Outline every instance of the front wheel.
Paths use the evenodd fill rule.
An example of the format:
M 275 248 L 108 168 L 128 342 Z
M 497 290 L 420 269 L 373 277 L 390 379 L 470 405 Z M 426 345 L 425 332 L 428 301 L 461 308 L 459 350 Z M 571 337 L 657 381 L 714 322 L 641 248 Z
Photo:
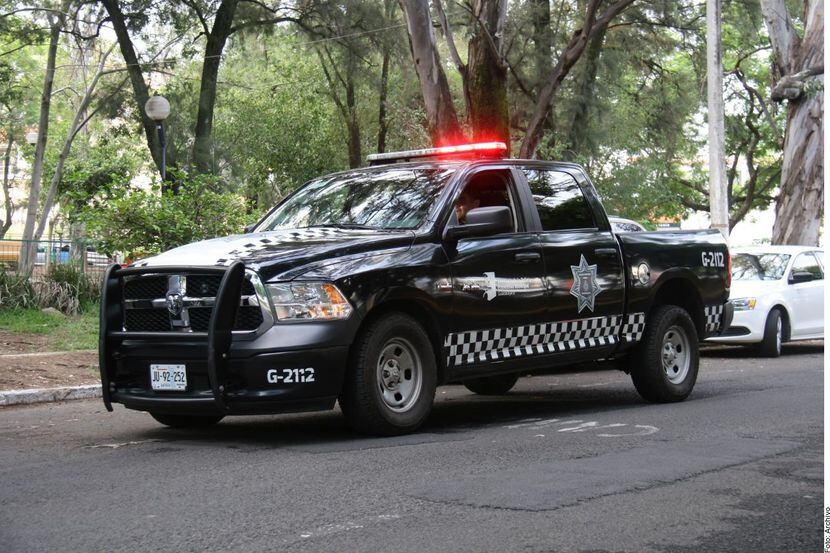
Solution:
M 391 313 L 376 319 L 362 332 L 356 342 L 339 402 L 342 410 L 352 428 L 360 433 L 376 435 L 398 435 L 414 431 L 424 422 L 431 410 L 436 386 L 437 372 L 435 358 L 429 337 L 419 323 L 405 314 Z
M 175 415 L 156 413 L 151 412 L 150 414 L 155 420 L 164 425 L 175 428 L 202 428 L 212 426 L 221 421 L 224 417 L 221 415 L 206 416 L 190 415 Z
M 648 322 L 643 339 L 632 356 L 631 376 L 638 393 L 647 401 L 659 403 L 677 402 L 685 399 L 691 393 L 696 381 L 699 365 L 698 335 L 689 314 L 681 307 L 666 305 L 654 309 Z
M 759 355 L 766 357 L 779 357 L 782 352 L 782 348 L 784 328 L 781 312 L 777 309 L 772 309 L 766 320 L 763 340 L 758 346 L 757 350 Z

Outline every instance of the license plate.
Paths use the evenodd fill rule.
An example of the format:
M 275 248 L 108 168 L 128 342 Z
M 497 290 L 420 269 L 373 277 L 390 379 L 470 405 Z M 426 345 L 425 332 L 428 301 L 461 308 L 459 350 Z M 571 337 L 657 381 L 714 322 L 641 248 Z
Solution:
M 185 365 L 181 364 L 150 364 L 151 384 L 153 390 L 166 390 L 181 391 L 186 390 L 187 385 L 187 381 Z

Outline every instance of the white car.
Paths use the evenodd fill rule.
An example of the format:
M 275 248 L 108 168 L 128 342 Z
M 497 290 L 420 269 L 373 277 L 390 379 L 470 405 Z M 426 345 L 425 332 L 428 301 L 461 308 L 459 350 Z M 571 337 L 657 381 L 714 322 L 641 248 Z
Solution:
M 730 326 L 724 334 L 709 340 L 720 343 L 755 344 L 760 355 L 771 357 L 780 356 L 783 342 L 799 340 L 819 339 L 824 337 L 824 270 L 823 250 L 815 247 L 793 246 L 767 246 L 732 249 L 732 280 L 730 300 L 734 307 L 734 317 Z
M 624 232 L 641 232 L 647 230 L 641 224 L 633 220 L 611 215 L 608 218 L 612 228 L 615 233 Z

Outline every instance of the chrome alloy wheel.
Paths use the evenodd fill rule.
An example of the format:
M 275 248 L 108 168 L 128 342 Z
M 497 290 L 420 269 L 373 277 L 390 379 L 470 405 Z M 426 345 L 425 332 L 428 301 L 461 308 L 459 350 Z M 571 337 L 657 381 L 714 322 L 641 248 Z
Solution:
M 782 351 L 783 333 L 783 328 L 782 319 L 780 315 L 777 320 L 776 331 L 776 351 L 779 355 Z
M 417 401 L 420 396 L 422 385 L 422 365 L 419 355 L 410 342 L 405 339 L 397 337 L 388 340 L 381 350 L 377 365 L 377 379 L 382 399 L 390 410 L 400 413 L 408 411 Z
M 663 368 L 668 379 L 672 384 L 681 384 L 687 376 L 691 365 L 691 360 L 689 340 L 684 329 L 679 326 L 671 326 L 664 335 L 661 351 Z

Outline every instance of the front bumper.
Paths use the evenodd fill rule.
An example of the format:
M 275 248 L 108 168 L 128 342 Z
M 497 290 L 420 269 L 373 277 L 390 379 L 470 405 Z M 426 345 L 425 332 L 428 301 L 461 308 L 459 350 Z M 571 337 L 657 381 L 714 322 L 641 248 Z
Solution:
M 199 271 L 212 271 L 223 275 L 216 297 L 214 312 L 207 332 L 129 332 L 122 329 L 121 277 L 135 274 L 183 271 L 192 271 L 193 267 L 137 268 L 120 269 L 114 265 L 106 270 L 103 289 L 99 349 L 103 399 L 108 410 L 112 410 L 111 403 L 122 403 L 126 408 L 168 414 L 260 414 L 331 409 L 340 392 L 345 374 L 349 348 L 356 323 L 352 320 L 317 323 L 282 324 L 273 326 L 253 339 L 233 340 L 232 329 L 244 271 L 241 262 L 227 267 L 199 268 Z M 152 364 L 185 364 L 187 384 L 183 391 L 153 391 L 150 379 Z
M 752 310 L 736 311 L 730 325 L 724 332 L 717 336 L 710 338 L 710 341 L 720 343 L 757 343 L 763 340 L 766 317 L 766 313 L 757 308 Z

